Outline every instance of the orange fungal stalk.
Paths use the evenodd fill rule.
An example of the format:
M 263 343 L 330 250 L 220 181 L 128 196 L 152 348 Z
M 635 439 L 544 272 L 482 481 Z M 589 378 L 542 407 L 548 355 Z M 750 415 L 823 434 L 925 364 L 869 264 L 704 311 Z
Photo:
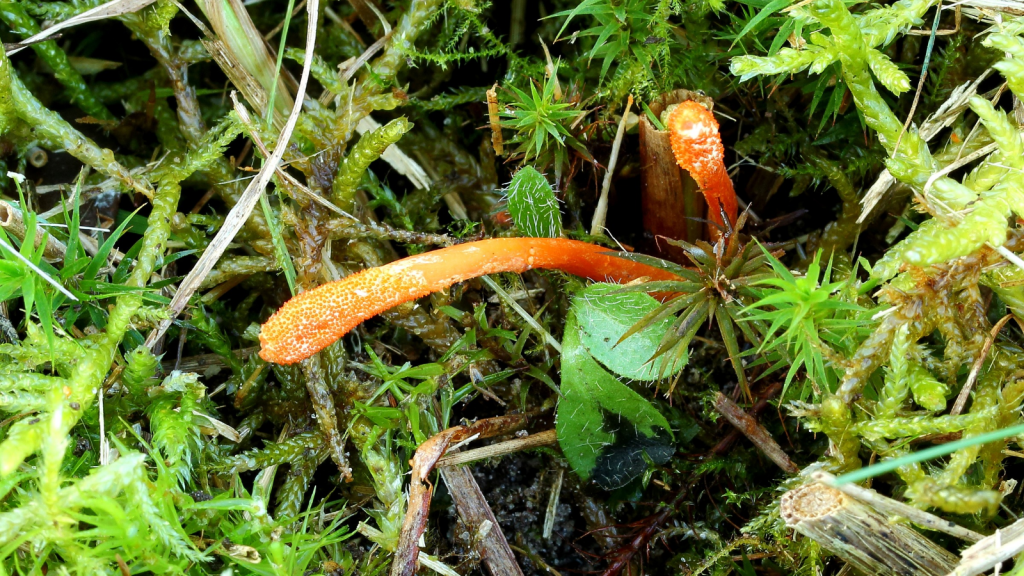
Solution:
M 331 344 L 365 320 L 398 305 L 446 288 L 453 284 L 483 275 L 502 272 L 520 273 L 533 269 L 556 269 L 594 280 L 624 282 L 644 277 L 654 280 L 679 280 L 677 276 L 659 268 L 617 257 L 608 248 L 574 240 L 541 238 L 502 238 L 471 242 L 405 258 L 376 268 L 368 269 L 295 296 L 280 309 L 262 326 L 260 357 L 269 362 L 291 364 L 307 358 Z
M 708 203 L 710 219 L 726 230 L 721 215 L 723 209 L 731 224 L 736 222 L 738 207 L 735 192 L 724 163 L 724 148 L 719 131 L 719 126 L 712 113 L 702 105 L 694 101 L 685 101 L 678 105 L 668 116 L 667 127 L 670 132 L 671 143 L 678 165 L 689 172 L 701 189 Z

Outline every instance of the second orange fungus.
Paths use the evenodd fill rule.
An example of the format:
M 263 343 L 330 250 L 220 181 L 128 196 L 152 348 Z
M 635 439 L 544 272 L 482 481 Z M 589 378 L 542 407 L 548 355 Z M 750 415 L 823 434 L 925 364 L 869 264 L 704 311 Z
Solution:
M 721 215 L 723 210 L 732 225 L 737 219 L 738 206 L 735 192 L 724 163 L 724 148 L 719 131 L 719 125 L 711 111 L 695 101 L 686 101 L 679 104 L 667 117 L 667 128 L 670 132 L 671 143 L 678 165 L 689 172 L 701 189 L 707 201 L 710 219 L 723 229 L 727 229 Z

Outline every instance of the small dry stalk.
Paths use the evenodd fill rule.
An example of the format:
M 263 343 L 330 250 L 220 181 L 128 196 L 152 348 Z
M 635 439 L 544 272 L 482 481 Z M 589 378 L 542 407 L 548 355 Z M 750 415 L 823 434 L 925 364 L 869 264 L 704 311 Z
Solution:
M 490 89 L 486 93 L 492 145 L 496 155 L 500 156 L 504 155 L 503 144 L 499 114 L 499 107 L 496 90 L 497 83 Z
M 961 553 L 961 563 L 948 576 L 973 576 L 987 571 L 1009 560 L 1024 551 L 1024 518 L 1004 528 L 997 530 L 995 534 L 986 537 Z M 1000 573 L 997 569 L 996 574 Z
M 799 469 L 771 436 L 756 419 L 745 412 L 734 402 L 719 391 L 716 396 L 714 406 L 726 419 L 742 433 L 765 455 L 784 471 L 790 474 L 796 474 Z
M 441 476 L 448 487 L 460 518 L 479 535 L 479 546 L 481 558 L 493 576 L 522 576 L 523 574 L 496 519 L 469 468 L 464 466 L 452 466 L 440 469 Z

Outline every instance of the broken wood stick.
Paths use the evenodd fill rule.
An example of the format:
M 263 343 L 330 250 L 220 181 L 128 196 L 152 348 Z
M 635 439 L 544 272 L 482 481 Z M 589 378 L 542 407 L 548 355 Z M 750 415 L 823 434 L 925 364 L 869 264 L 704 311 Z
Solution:
M 758 448 L 763 453 L 784 471 L 790 474 L 795 474 L 800 470 L 757 420 L 745 412 L 734 402 L 719 391 L 716 395 L 714 407 Z
M 553 429 L 528 436 L 494 444 L 471 450 L 450 454 L 441 458 L 436 465 L 439 468 L 466 464 L 474 461 L 497 457 L 507 454 L 538 447 L 552 445 L 557 442 L 557 432 Z
M 527 426 L 533 414 L 518 414 L 484 419 L 467 426 L 457 426 L 444 430 L 425 441 L 418 447 L 411 461 L 411 476 L 409 490 L 409 502 L 401 533 L 391 566 L 390 576 L 413 576 L 417 572 L 419 556 L 419 541 L 426 528 L 433 488 L 427 483 L 427 479 L 441 458 L 451 446 L 470 439 L 491 437 L 516 431 Z
M 480 558 L 493 576 L 524 576 L 495 517 L 469 468 L 465 466 L 450 466 L 440 469 L 441 476 L 448 487 L 460 519 L 477 534 Z
M 779 513 L 787 525 L 835 554 L 863 573 L 880 576 L 944 576 L 956 567 L 957 559 L 953 554 L 940 547 L 908 525 L 894 522 L 872 507 L 859 501 L 837 489 L 818 482 L 813 482 L 789 491 L 782 496 Z
M 0 201 L 0 226 L 8 233 L 22 241 L 26 238 L 28 231 L 20 209 L 9 202 Z M 34 247 L 39 248 L 45 237 L 46 245 L 44 250 L 43 259 L 49 262 L 63 261 L 66 253 L 66 246 L 37 223 L 34 238 Z

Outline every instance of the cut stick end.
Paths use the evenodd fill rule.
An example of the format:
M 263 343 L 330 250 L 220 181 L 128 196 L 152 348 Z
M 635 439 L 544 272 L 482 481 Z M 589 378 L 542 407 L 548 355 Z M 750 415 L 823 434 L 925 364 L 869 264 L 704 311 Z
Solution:
M 811 483 L 788 492 L 782 497 L 780 504 L 780 514 L 787 526 L 793 527 L 805 520 L 812 520 L 832 515 L 845 506 L 848 497 L 839 490 L 820 483 Z

